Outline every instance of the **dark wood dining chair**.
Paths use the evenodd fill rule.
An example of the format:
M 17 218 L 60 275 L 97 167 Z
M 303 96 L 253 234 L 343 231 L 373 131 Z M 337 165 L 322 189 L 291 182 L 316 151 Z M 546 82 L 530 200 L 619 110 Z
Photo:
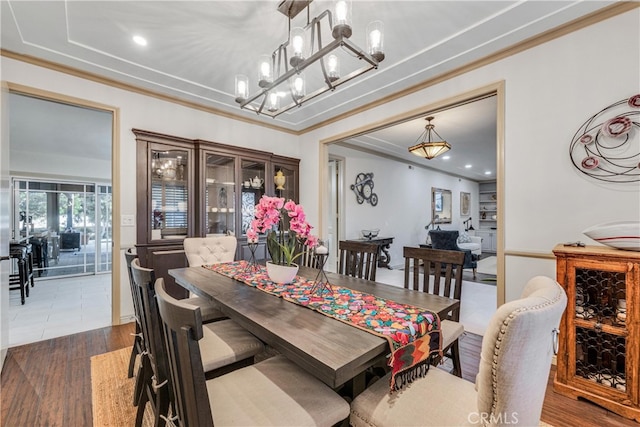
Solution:
M 125 251 L 125 258 L 133 304 L 135 326 L 134 341 L 130 358 L 128 370 L 128 378 L 132 378 L 134 374 L 135 361 L 137 356 L 141 354 L 144 350 L 143 336 L 140 321 L 141 304 L 138 300 L 138 293 L 135 287 L 132 274 L 131 262 L 138 257 L 131 247 Z
M 313 249 L 309 249 L 301 244 L 297 244 L 295 251 L 296 257 L 299 253 L 300 256 L 294 262 L 300 266 L 318 269 L 318 264 L 317 259 L 315 256 Z
M 378 253 L 379 249 L 378 245 L 371 243 L 351 241 L 339 241 L 339 260 L 338 273 L 368 280 L 375 281 L 378 258 Z
M 139 305 L 138 311 L 145 350 L 142 355 L 134 389 L 134 403 L 138 406 L 135 423 L 136 427 L 142 426 L 146 404 L 151 403 L 155 419 L 154 425 L 164 426 L 165 422 L 160 416 L 167 416 L 169 412 L 169 407 L 171 400 L 170 389 L 167 382 L 168 377 L 168 363 L 165 356 L 162 331 L 160 325 L 154 287 L 155 278 L 154 271 L 140 266 L 139 259 L 134 257 L 130 262 L 131 278 L 133 283 L 134 305 L 136 301 Z
M 460 300 L 462 287 L 462 276 L 465 254 L 460 251 L 441 250 L 426 248 L 403 247 L 403 255 L 405 259 L 404 280 L 404 288 L 430 293 Z M 441 317 L 442 338 L 442 346 L 444 354 L 452 359 L 453 365 L 453 373 L 462 378 L 462 373 L 458 340 L 464 332 L 464 326 L 459 322 L 460 312 L 459 307 L 449 312 L 445 317 Z M 432 284 L 430 277 L 434 277 Z
M 175 426 L 182 427 L 194 426 L 209 427 L 216 425 L 308 425 L 332 426 L 344 420 L 349 416 L 349 404 L 329 387 L 281 355 L 277 355 L 255 364 L 209 380 L 205 380 L 200 344 L 204 335 L 200 308 L 186 304 L 169 296 L 164 287 L 164 281 L 160 277 L 155 284 L 170 368 L 171 384 L 173 390 L 175 415 L 172 420 Z
M 467 249 L 463 249 L 458 246 L 457 241 L 460 233 L 456 230 L 430 230 L 428 233 L 430 238 L 432 247 L 433 249 L 462 251 L 465 255 L 463 268 L 468 269 L 472 269 L 474 279 L 476 278 L 477 266 L 477 255 L 473 254 L 471 250 Z
M 141 425 L 146 403 L 151 402 L 155 409 L 156 419 L 161 415 L 167 416 L 168 411 L 167 397 L 171 395 L 168 391 L 169 386 L 163 387 L 167 378 L 169 370 L 160 317 L 157 304 L 155 279 L 153 270 L 141 267 L 138 259 L 134 259 L 131 264 L 134 283 L 139 289 L 142 306 L 141 321 L 147 356 L 145 359 L 151 368 L 143 369 L 143 390 L 138 408 L 138 415 L 136 419 L 136 427 Z M 254 336 L 245 330 L 232 320 L 223 320 L 205 324 L 202 328 L 204 338 L 198 342 L 202 356 L 202 368 L 208 378 L 213 378 L 253 363 L 256 355 L 264 351 L 264 344 Z M 196 308 L 185 300 L 180 300 L 183 305 Z M 202 315 L 198 318 L 202 321 Z

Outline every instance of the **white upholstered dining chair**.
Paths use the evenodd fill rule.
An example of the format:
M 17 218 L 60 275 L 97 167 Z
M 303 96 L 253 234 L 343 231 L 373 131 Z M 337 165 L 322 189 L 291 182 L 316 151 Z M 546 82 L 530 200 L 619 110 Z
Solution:
M 237 246 L 237 240 L 235 236 L 223 235 L 225 236 L 201 237 L 185 238 L 183 243 L 186 257 L 190 267 L 215 264 L 225 262 L 230 262 L 234 260 Z M 221 311 L 217 309 L 214 303 L 198 296 L 191 294 L 187 301 L 190 304 L 201 307 L 202 319 L 204 323 L 220 320 L 227 317 Z
M 404 390 L 390 395 L 388 377 L 379 380 L 358 396 L 351 405 L 350 425 L 354 427 L 411 426 L 464 426 L 479 425 L 504 426 L 509 425 L 538 426 L 542 409 L 554 347 L 554 330 L 558 325 L 567 302 L 566 293 L 555 280 L 542 276 L 536 276 L 528 282 L 520 299 L 506 303 L 499 307 L 493 316 L 483 338 L 479 371 L 474 384 L 450 374 L 440 369 L 432 367 L 425 377 L 417 379 Z

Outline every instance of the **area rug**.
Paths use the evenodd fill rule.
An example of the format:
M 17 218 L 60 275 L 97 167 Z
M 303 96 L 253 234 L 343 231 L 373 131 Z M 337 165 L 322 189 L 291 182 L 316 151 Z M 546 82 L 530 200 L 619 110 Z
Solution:
M 482 259 L 477 262 L 477 271 L 478 273 L 494 275 L 494 277 L 497 273 L 497 256 L 489 256 L 489 257 Z
M 91 375 L 92 395 L 93 427 L 134 426 L 137 408 L 133 405 L 132 398 L 135 378 L 127 378 L 128 365 L 131 352 L 131 347 L 121 349 L 91 357 Z M 150 405 L 147 405 L 143 422 L 143 426 L 153 426 L 153 415 Z

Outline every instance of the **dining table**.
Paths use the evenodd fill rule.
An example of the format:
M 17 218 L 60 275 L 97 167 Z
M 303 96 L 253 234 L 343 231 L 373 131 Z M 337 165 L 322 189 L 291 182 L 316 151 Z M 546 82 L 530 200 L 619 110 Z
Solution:
M 352 398 L 365 389 L 365 370 L 385 361 L 391 353 L 389 342 L 383 337 L 358 328 L 308 308 L 275 296 L 235 279 L 201 266 L 170 269 L 169 273 L 177 283 L 189 291 L 214 303 L 224 314 L 273 348 L 332 388 L 337 389 L 346 384 L 352 386 Z M 443 319 L 449 311 L 459 308 L 459 300 L 330 272 L 325 273 L 331 284 L 371 294 L 381 298 L 426 309 L 438 314 Z M 301 266 L 297 275 L 312 280 L 318 275 L 318 270 Z

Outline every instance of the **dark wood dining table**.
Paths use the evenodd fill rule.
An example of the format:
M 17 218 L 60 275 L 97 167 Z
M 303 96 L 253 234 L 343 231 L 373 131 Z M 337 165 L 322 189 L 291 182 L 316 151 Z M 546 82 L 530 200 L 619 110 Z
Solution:
M 364 373 L 366 369 L 381 361 L 390 354 L 390 346 L 386 339 L 342 322 L 313 310 L 285 300 L 203 267 L 188 267 L 168 270 L 178 284 L 199 296 L 214 301 L 225 314 L 257 337 L 318 378 L 334 390 L 352 380 L 354 396 L 364 389 Z M 459 300 L 448 298 L 333 273 L 326 273 L 330 283 L 398 302 L 409 304 L 435 312 L 442 317 L 451 310 L 459 307 Z M 314 280 L 318 270 L 301 266 L 297 275 Z

